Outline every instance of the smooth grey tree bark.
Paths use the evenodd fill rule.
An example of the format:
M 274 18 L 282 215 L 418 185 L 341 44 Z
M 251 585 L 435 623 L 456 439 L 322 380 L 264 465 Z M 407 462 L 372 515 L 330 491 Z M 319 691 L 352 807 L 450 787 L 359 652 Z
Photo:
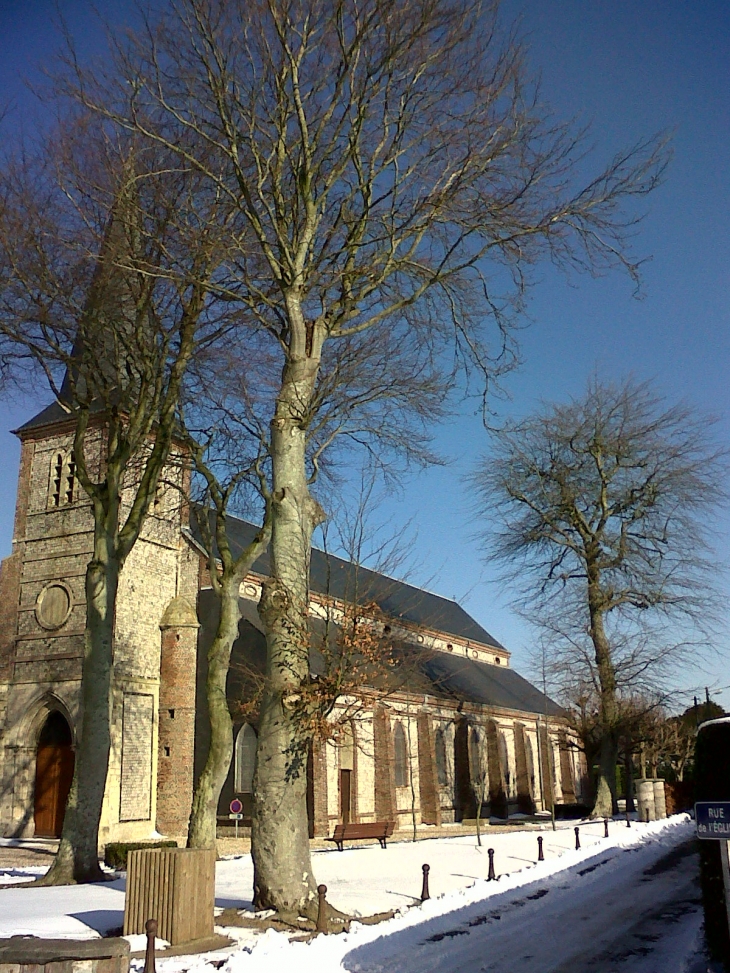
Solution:
M 205 764 L 194 793 L 187 842 L 189 848 L 215 848 L 218 801 L 230 769 L 233 753 L 233 724 L 228 702 L 227 683 L 232 649 L 238 635 L 241 614 L 239 606 L 240 586 L 254 564 L 266 549 L 271 538 L 270 505 L 266 505 L 263 527 L 237 558 L 233 558 L 226 530 L 226 511 L 231 491 L 221 487 L 210 466 L 203 461 L 201 449 L 193 449 L 196 465 L 208 483 L 208 495 L 212 501 L 212 509 L 200 508 L 197 514 L 208 552 L 211 583 L 220 605 L 219 621 L 207 655 L 206 695 L 210 730 L 209 747 Z M 216 524 L 213 532 L 210 528 L 209 514 Z

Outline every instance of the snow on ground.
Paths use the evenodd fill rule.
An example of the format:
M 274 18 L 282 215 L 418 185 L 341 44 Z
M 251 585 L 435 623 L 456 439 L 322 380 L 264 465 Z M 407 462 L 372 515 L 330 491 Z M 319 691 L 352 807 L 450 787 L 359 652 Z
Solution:
M 296 964 L 300 972 L 332 973 L 344 969 L 356 970 L 358 965 L 342 965 L 346 955 L 356 956 L 360 947 L 391 936 L 401 937 L 405 931 L 444 915 L 447 926 L 454 921 L 450 914 L 537 880 L 542 885 L 567 870 L 616 848 L 637 848 L 651 857 L 686 839 L 692 833 L 686 814 L 665 821 L 634 825 L 628 830 L 622 821 L 611 822 L 609 839 L 604 839 L 602 821 L 580 826 L 581 850 L 575 852 L 573 823 L 562 823 L 557 830 L 543 829 L 545 861 L 537 864 L 537 832 L 533 830 L 485 834 L 480 849 L 473 835 L 391 843 L 385 851 L 374 843 L 340 852 L 330 849 L 313 851 L 315 878 L 328 886 L 328 899 L 345 911 L 362 915 L 394 909 L 403 910 L 391 920 L 373 927 L 354 924 L 349 934 L 319 938 L 310 944 L 293 943 L 283 934 L 272 931 L 262 934 L 236 928 L 235 933 L 239 945 L 229 952 L 223 973 L 257 973 Z M 16 934 L 29 934 L 43 937 L 94 938 L 122 927 L 125 880 L 120 877 L 104 885 L 40 889 L 16 887 L 0 890 L 0 937 Z M 216 876 L 216 907 L 250 908 L 252 869 L 250 854 L 218 862 Z M 161 973 L 176 973 L 183 970 L 214 973 L 206 957 L 181 957 L 160 961 Z M 0 870 L 0 883 L 34 877 L 43 869 L 32 867 Z M 429 863 L 431 900 L 418 907 L 423 863 Z M 498 882 L 486 882 L 489 847 L 494 848 Z M 697 929 L 683 930 L 684 938 L 696 935 Z M 227 954 L 217 953 L 216 964 Z

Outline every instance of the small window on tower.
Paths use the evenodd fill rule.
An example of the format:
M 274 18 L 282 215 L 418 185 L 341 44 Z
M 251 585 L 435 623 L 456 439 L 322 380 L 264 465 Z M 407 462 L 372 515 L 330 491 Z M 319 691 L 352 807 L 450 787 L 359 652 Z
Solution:
M 66 460 L 65 469 L 65 480 L 64 484 L 65 490 L 65 503 L 72 503 L 75 498 L 76 472 L 76 467 L 74 453 L 70 452 Z
M 51 465 L 49 491 L 49 507 L 57 508 L 74 502 L 77 497 L 77 488 L 76 465 L 73 450 L 66 453 L 60 452 L 54 454 Z
M 57 507 L 61 505 L 63 475 L 64 453 L 57 453 L 52 461 L 50 492 L 50 505 Z

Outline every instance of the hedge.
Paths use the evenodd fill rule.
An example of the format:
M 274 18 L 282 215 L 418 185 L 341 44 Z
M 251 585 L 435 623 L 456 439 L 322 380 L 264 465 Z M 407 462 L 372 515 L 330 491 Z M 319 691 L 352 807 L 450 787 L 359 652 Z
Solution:
M 106 845 L 104 859 L 107 866 L 116 870 L 126 870 L 128 853 L 135 850 L 178 847 L 177 841 L 173 840 L 162 840 L 160 841 L 134 842 L 114 842 Z

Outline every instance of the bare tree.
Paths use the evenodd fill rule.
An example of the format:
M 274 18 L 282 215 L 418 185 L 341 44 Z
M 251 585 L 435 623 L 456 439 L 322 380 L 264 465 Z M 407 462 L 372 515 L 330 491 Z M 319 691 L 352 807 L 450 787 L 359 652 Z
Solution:
M 537 415 L 509 425 L 495 436 L 492 450 L 470 478 L 478 507 L 488 521 L 481 530 L 488 553 L 501 561 L 506 577 L 517 585 L 532 620 L 549 632 L 554 667 L 567 674 L 573 685 L 588 688 L 583 697 L 595 699 L 600 771 L 594 816 L 609 815 L 615 803 L 615 767 L 625 699 L 656 688 L 693 639 L 702 640 L 702 627 L 715 612 L 712 593 L 718 565 L 709 543 L 712 513 L 721 497 L 723 456 L 711 443 L 708 420 L 684 405 L 667 407 L 649 385 L 627 381 L 615 386 L 592 379 L 583 397 L 565 404 L 546 405 Z
M 183 477 L 183 460 L 175 433 L 176 413 L 187 367 L 196 350 L 220 332 L 230 314 L 230 303 L 218 307 L 210 299 L 212 277 L 222 260 L 216 230 L 224 220 L 215 197 L 196 191 L 201 178 L 152 146 L 142 150 L 126 137 L 117 138 L 90 118 L 69 113 L 59 131 L 44 137 L 35 149 L 27 145 L 6 161 L 0 177 L 0 266 L 9 270 L 0 297 L 0 355 L 15 384 L 41 380 L 53 395 L 72 432 L 74 475 L 90 500 L 94 550 L 86 570 L 86 618 L 82 675 L 82 718 L 73 779 L 58 853 L 43 884 L 99 880 L 98 831 L 110 752 L 110 698 L 115 609 L 120 573 L 142 530 L 164 467 L 177 464 L 176 479 Z
M 200 444 L 191 442 L 191 451 L 196 471 L 204 479 L 206 502 L 194 513 L 207 553 L 210 582 L 219 602 L 219 618 L 216 632 L 207 653 L 206 691 L 210 736 L 206 761 L 195 788 L 188 832 L 188 848 L 215 848 L 218 801 L 230 767 L 233 754 L 233 726 L 226 690 L 232 649 L 238 633 L 241 614 L 239 606 L 240 586 L 256 561 L 267 548 L 271 533 L 271 510 L 270 495 L 258 459 L 251 470 L 244 468 L 222 483 Z M 243 476 L 253 473 L 259 482 L 265 505 L 262 527 L 250 543 L 235 553 L 226 530 L 230 502 Z
M 635 277 L 639 269 L 626 244 L 637 219 L 628 203 L 655 188 L 666 160 L 660 141 L 652 138 L 620 154 L 581 185 L 578 180 L 585 161 L 580 135 L 550 118 L 527 74 L 522 46 L 500 23 L 497 4 L 471 0 L 413 0 L 405 5 L 376 0 L 180 0 L 139 36 L 119 44 L 109 73 L 89 75 L 73 63 L 64 83 L 87 106 L 179 156 L 238 208 L 240 253 L 226 293 L 247 308 L 249 341 L 268 340 L 278 366 L 269 390 L 272 517 L 271 572 L 259 605 L 268 640 L 269 674 L 261 715 L 252 837 L 256 905 L 291 912 L 312 911 L 316 896 L 307 838 L 306 779 L 293 771 L 290 757 L 297 730 L 289 704 L 307 678 L 308 571 L 312 531 L 325 515 L 310 489 L 323 453 L 335 437 L 347 435 L 378 455 L 392 445 L 412 454 L 442 407 L 456 370 L 464 367 L 485 383 L 513 361 L 512 320 L 519 308 L 530 266 L 545 256 L 562 265 L 595 272 L 618 265 Z

